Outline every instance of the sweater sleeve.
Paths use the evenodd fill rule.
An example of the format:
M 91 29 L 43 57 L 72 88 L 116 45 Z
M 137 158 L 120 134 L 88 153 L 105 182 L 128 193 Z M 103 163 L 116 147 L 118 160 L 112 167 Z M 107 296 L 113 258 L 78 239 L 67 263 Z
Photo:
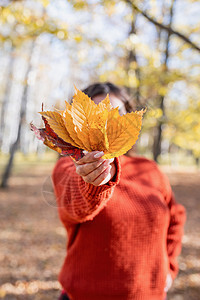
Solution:
M 180 204 L 176 202 L 174 194 L 172 191 L 171 186 L 168 179 L 166 175 L 163 174 L 165 183 L 165 187 L 164 192 L 166 201 L 168 205 L 170 216 L 169 224 L 168 228 L 167 237 L 167 253 L 168 251 L 170 274 L 173 280 L 174 280 L 178 273 L 178 268 L 179 270 L 177 258 L 181 251 L 182 245 L 182 239 L 184 231 L 184 225 L 186 218 L 186 212 L 184 207 Z
M 75 166 L 70 157 L 64 157 L 59 160 L 56 164 L 53 170 L 52 174 L 52 178 L 54 190 L 58 207 L 58 211 L 62 222 L 66 225 L 81 223 L 93 219 L 106 205 L 108 201 L 111 197 L 113 193 L 115 186 L 119 183 L 121 171 L 121 167 L 120 163 L 119 158 L 115 158 L 114 162 L 116 167 L 116 172 L 114 176 L 110 181 L 103 185 L 99 186 L 95 186 L 91 184 L 84 181 L 81 176 L 76 173 Z

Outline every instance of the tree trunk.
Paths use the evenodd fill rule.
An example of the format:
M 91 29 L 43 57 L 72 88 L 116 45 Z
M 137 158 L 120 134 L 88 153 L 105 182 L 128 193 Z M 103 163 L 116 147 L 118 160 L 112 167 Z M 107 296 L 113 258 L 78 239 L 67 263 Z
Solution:
M 155 128 L 155 132 L 153 146 L 153 157 L 156 162 L 158 161 L 158 158 L 161 153 L 162 133 L 162 121 L 159 121 L 157 127 Z M 163 72 L 167 72 L 168 71 L 169 51 L 169 45 L 171 34 L 169 31 L 167 34 L 166 41 L 165 45 L 166 44 L 164 56 Z M 158 107 L 162 110 L 163 114 L 163 119 L 165 116 L 165 103 L 164 105 L 165 96 L 160 96 L 158 100 L 159 103 Z M 172 0 L 170 11 L 170 15 L 169 26 L 173 26 L 172 25 L 174 13 L 174 5 L 176 0 Z
M 197 168 L 199 166 L 200 162 L 200 157 L 195 157 L 195 161 Z
M 5 118 L 6 110 L 8 103 L 10 92 L 12 84 L 11 83 L 11 78 L 13 73 L 14 57 L 14 49 L 12 48 L 10 55 L 10 59 L 8 67 L 7 78 L 4 95 L 1 108 L 1 112 L 0 129 L 0 147 L 2 146 L 3 140 L 3 134 L 5 127 Z
M 133 97 L 135 101 L 135 108 L 139 109 L 141 105 L 140 92 L 140 85 L 141 77 L 140 70 L 138 65 L 136 51 L 135 49 L 131 49 L 128 54 L 127 59 L 127 73 L 129 72 L 131 68 L 130 66 L 132 62 L 135 62 L 135 74 L 138 84 L 135 90 L 133 88 L 129 87 L 127 87 L 127 91 L 129 95 L 133 96 Z M 133 19 L 131 24 L 131 28 L 129 33 L 129 37 L 132 34 L 136 34 L 136 27 L 135 25 L 137 16 L 134 11 L 133 14 Z
M 25 85 L 21 102 L 20 116 L 19 119 L 17 135 L 15 142 L 12 145 L 10 149 L 10 156 L 4 172 L 2 177 L 1 188 L 6 188 L 8 185 L 8 181 L 11 174 L 14 158 L 16 151 L 18 148 L 20 139 L 21 131 L 25 116 L 26 112 L 27 98 L 28 85 L 27 84 L 28 75 L 31 70 L 31 57 L 33 52 L 34 46 L 34 42 L 33 40 L 31 47 L 29 57 L 29 65 L 28 65 L 25 77 Z

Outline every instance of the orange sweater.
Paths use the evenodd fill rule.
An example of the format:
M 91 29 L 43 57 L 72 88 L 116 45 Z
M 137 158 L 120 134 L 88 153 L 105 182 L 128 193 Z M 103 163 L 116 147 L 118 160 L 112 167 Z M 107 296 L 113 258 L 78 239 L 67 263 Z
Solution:
M 142 157 L 129 157 L 123 156 L 115 158 L 116 174 L 107 184 L 97 187 L 85 182 L 76 172 L 73 161 L 68 157 L 61 158 L 54 168 L 52 176 L 59 214 L 68 234 L 67 254 L 58 279 L 71 300 L 109 300 L 113 299 L 126 300 L 163 300 L 165 296 L 164 290 L 167 274 L 171 273 L 173 280 L 177 274 L 178 268 L 176 258 L 181 249 L 181 240 L 183 232 L 183 226 L 185 219 L 185 211 L 183 206 L 176 203 L 167 177 L 161 172 L 155 162 Z

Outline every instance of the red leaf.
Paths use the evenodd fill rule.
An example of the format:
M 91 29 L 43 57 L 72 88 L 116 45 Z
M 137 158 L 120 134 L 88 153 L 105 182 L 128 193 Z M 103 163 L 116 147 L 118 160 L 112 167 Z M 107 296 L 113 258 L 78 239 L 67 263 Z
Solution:
M 31 123 L 30 125 L 32 130 L 37 138 L 40 140 L 42 140 L 45 145 L 54 150 L 58 152 L 60 155 L 65 156 L 71 156 L 76 160 L 78 160 L 84 156 L 83 151 L 82 153 L 83 150 L 71 145 L 71 144 L 64 141 L 56 135 L 52 129 L 50 127 L 47 121 L 44 117 L 42 117 L 44 121 L 45 125 L 45 128 L 39 128 L 39 129 Z

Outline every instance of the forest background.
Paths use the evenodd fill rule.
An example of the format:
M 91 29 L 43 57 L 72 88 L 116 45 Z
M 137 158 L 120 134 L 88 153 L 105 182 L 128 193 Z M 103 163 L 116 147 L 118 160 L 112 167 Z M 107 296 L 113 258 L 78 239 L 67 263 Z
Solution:
M 37 127 L 43 126 L 39 113 L 43 101 L 45 110 L 52 110 L 54 106 L 59 109 L 63 109 L 65 100 L 69 101 L 74 93 L 74 83 L 78 89 L 85 88 L 88 84 L 99 81 L 110 81 L 125 88 L 131 96 L 131 104 L 137 109 L 147 107 L 142 129 L 137 145 L 137 153 L 157 161 L 161 165 L 165 166 L 172 183 L 189 188 L 188 195 L 196 189 L 199 181 L 200 137 L 200 2 L 193 0 L 100 0 L 94 1 L 68 0 L 40 0 L 16 1 L 0 0 L 0 169 L 2 193 L 2 220 L 15 222 L 14 210 L 5 213 L 8 197 L 18 213 L 25 205 L 19 195 L 34 197 L 36 188 L 43 191 L 48 176 L 57 158 L 57 154 L 45 147 L 30 131 L 29 124 L 32 120 Z M 38 283 L 30 287 L 30 281 L 22 284 L 19 278 L 27 278 L 16 275 L 4 277 L 0 291 L 0 297 L 7 297 L 19 294 L 22 300 L 24 294 L 19 292 L 21 283 L 21 290 L 40 290 Z M 199 226 L 199 218 L 194 211 L 197 207 L 197 193 L 191 199 L 188 209 L 191 213 L 186 233 L 190 234 L 193 226 Z M 188 256 L 183 258 L 182 265 L 183 272 L 194 264 L 200 267 L 200 261 L 196 254 L 191 259 L 191 248 Z M 9 228 L 2 236 L 10 241 L 18 242 Z M 191 292 L 199 291 L 198 276 L 188 281 L 190 287 L 193 283 L 195 288 Z M 191 295 L 184 298 L 174 298 L 185 294 L 184 290 L 172 293 L 172 299 L 193 299 Z M 200 244 L 198 236 L 193 234 L 193 247 Z M 6 266 L 8 274 L 13 262 L 10 255 Z M 18 235 L 27 230 L 27 222 L 23 223 L 23 228 L 19 229 Z M 56 283 L 48 289 L 48 283 L 46 290 L 60 289 Z M 57 225 L 58 233 L 63 240 L 63 230 Z M 191 243 L 191 237 L 186 235 L 184 243 Z M 37 183 L 38 177 L 43 181 L 43 187 Z M 37 220 L 33 218 L 31 229 Z M 54 214 L 53 222 L 58 222 Z M 12 244 L 12 248 L 16 250 L 16 244 Z M 25 184 L 25 178 L 31 181 Z M 183 190 L 179 191 L 184 198 Z M 40 299 L 45 299 L 43 293 Z M 7 185 L 11 188 L 6 190 Z

